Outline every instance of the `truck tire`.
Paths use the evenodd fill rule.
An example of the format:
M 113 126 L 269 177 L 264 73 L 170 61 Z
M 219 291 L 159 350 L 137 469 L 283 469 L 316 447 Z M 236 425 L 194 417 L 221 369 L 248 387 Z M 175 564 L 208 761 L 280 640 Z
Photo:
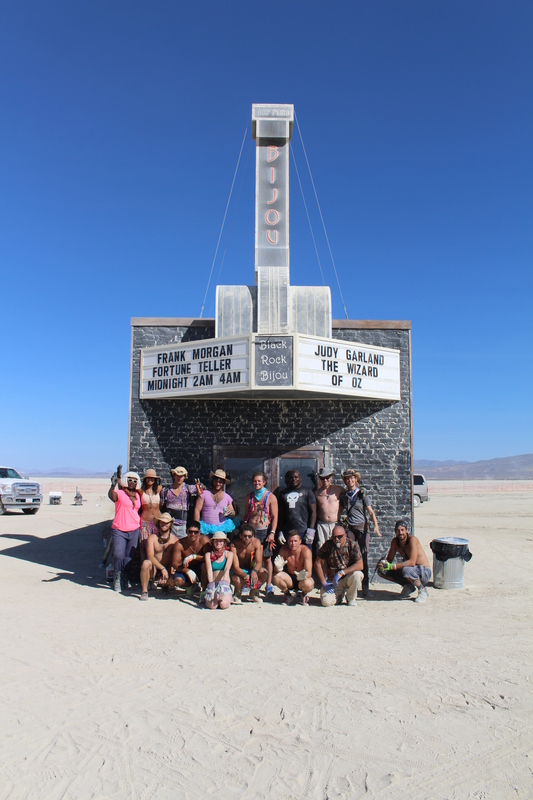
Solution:
M 38 511 L 40 509 L 36 508 L 30 508 L 28 509 L 22 509 L 24 514 L 35 515 Z
M 413 505 L 415 508 L 419 506 L 421 504 L 421 500 L 419 495 L 414 495 L 413 500 Z

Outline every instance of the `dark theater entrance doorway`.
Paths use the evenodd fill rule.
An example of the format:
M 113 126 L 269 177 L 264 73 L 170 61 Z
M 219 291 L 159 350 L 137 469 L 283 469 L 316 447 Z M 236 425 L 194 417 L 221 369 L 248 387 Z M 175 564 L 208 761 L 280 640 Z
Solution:
M 277 448 L 261 447 L 256 448 L 246 447 L 223 447 L 213 446 L 213 471 L 219 466 L 231 475 L 232 482 L 227 489 L 239 504 L 240 518 L 244 520 L 244 509 L 245 497 L 252 489 L 251 475 L 254 471 L 260 470 L 266 473 L 268 479 L 267 485 L 272 492 L 279 486 L 284 487 L 286 473 L 295 469 L 300 472 L 303 486 L 314 490 L 317 485 L 317 472 L 324 466 L 328 448 L 310 446 L 291 451 L 281 452 Z

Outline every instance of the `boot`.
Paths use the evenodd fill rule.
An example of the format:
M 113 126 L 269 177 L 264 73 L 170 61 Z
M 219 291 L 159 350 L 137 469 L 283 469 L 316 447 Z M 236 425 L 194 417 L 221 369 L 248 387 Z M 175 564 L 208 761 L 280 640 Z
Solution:
M 259 589 L 252 589 L 250 595 L 251 598 L 254 602 L 259 604 L 263 602 L 262 598 L 259 595 Z
M 115 571 L 114 575 L 113 586 L 115 592 L 120 592 L 121 590 L 121 575 L 122 575 L 121 571 Z

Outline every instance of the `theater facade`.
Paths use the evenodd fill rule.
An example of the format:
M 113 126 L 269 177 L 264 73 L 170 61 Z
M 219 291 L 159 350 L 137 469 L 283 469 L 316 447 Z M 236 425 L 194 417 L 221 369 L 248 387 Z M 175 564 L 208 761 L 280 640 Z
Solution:
M 221 467 L 232 474 L 231 492 L 241 504 L 251 487 L 250 474 L 259 467 L 267 473 L 271 490 L 283 484 L 286 472 L 297 467 L 305 485 L 313 486 L 317 471 L 323 467 L 336 469 L 339 484 L 341 471 L 349 465 L 361 472 L 384 536 L 392 533 L 395 518 L 412 519 L 411 327 L 408 321 L 332 320 L 330 288 L 290 285 L 289 251 L 289 143 L 292 133 L 293 111 L 292 105 L 253 105 L 252 132 L 256 142 L 255 282 L 250 286 L 216 286 L 216 319 L 172 318 L 132 318 L 132 337 L 128 468 L 140 471 L 153 466 L 165 482 L 170 482 L 170 468 L 180 464 L 188 469 L 190 478 L 208 482 L 210 471 Z M 374 551 L 380 540 L 373 539 Z

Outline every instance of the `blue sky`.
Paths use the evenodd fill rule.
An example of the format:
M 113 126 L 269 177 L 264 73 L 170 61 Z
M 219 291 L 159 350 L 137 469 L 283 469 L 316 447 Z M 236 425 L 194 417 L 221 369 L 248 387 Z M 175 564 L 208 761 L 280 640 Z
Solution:
M 254 237 L 254 157 L 250 123 L 252 102 L 294 102 L 350 319 L 411 319 L 415 458 L 472 460 L 533 452 L 531 413 L 532 378 L 531 315 L 532 277 L 533 5 L 529 2 L 390 0 L 231 2 L 34 2 L 5 0 L 0 7 L 0 260 L 2 283 L 3 352 L 0 461 L 14 466 L 50 468 L 69 465 L 99 470 L 126 460 L 131 316 L 195 316 L 199 315 L 243 135 L 249 129 L 203 316 L 213 316 L 215 283 L 253 283 Z M 291 283 L 323 283 L 294 170 L 291 174 Z M 326 282 L 332 286 L 334 318 L 344 315 L 297 133 L 292 139 Z

